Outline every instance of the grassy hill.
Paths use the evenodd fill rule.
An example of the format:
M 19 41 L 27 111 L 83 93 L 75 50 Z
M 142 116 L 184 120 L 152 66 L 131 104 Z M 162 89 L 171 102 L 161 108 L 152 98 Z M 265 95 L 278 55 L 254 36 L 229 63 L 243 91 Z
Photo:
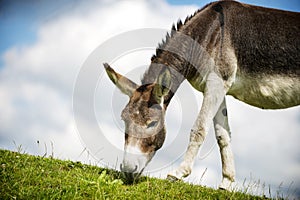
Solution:
M 122 174 L 116 171 L 83 164 L 79 162 L 63 161 L 51 158 L 45 158 L 38 156 L 33 156 L 4 150 L 0 150 L 0 199 L 244 199 L 265 199 L 261 197 L 253 196 L 238 192 L 234 193 L 189 184 L 181 182 L 170 182 L 166 180 L 144 177 L 137 183 L 130 185 L 126 184 L 122 178 Z

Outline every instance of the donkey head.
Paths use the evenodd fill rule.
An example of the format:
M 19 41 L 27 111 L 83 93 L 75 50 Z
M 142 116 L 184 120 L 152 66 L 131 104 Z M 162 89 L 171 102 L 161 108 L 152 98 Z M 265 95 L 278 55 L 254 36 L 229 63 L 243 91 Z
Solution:
M 105 63 L 104 66 L 108 75 L 111 80 L 122 92 L 130 97 L 129 102 L 123 110 L 121 115 L 122 119 L 125 123 L 125 135 L 124 156 L 123 161 L 120 167 L 125 174 L 127 179 L 131 181 L 139 177 L 144 169 L 154 156 L 156 151 L 161 148 L 165 139 L 165 134 L 166 134 L 164 122 L 165 112 L 165 108 L 163 104 L 164 96 L 168 94 L 170 86 L 171 78 L 170 72 L 166 69 L 162 71 L 158 77 L 156 82 L 143 85 L 140 86 L 123 76 L 115 72 L 109 65 Z

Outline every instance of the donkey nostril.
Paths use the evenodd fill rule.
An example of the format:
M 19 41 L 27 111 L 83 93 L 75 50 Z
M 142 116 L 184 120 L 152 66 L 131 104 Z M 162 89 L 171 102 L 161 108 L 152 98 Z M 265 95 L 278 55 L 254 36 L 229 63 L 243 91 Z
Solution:
M 123 168 L 125 167 L 121 164 L 120 165 L 120 169 L 122 172 L 131 173 L 135 173 L 137 171 L 138 167 L 139 166 L 135 165 L 135 168 L 130 170 L 130 169 L 125 168 L 127 167 Z

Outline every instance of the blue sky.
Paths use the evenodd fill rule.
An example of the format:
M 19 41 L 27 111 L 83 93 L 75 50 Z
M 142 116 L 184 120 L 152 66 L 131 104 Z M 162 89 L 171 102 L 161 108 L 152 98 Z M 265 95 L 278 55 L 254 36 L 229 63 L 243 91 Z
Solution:
M 1 38 L 0 49 L 0 53 L 6 50 L 15 44 L 24 45 L 31 43 L 35 41 L 38 28 L 40 24 L 54 17 L 68 7 L 70 8 L 70 4 L 75 1 L 63 0 L 55 1 L 55 4 L 51 1 L 21 0 L 4 0 L 0 2 L 0 32 Z
M 44 154 L 44 145 L 37 146 L 36 141 L 47 144 L 49 150 L 53 141 L 55 157 L 76 160 L 82 154 L 83 144 L 78 137 L 72 107 L 73 87 L 82 64 L 98 46 L 118 34 L 131 30 L 148 27 L 167 29 L 179 18 L 183 19 L 210 1 L 207 0 L 189 0 L 185 1 L 171 0 L 135 0 L 90 0 L 86 1 L 74 0 L 60 0 L 56 1 L 36 0 L 1 0 L 0 5 L 0 140 L 0 148 L 16 150 L 14 143 L 22 145 L 28 153 L 40 155 Z M 249 173 L 270 185 L 275 192 L 282 180 L 286 189 L 293 180 L 300 197 L 299 149 L 300 131 L 299 114 L 299 107 L 278 111 L 263 111 L 229 98 L 228 103 L 231 128 L 234 136 L 233 145 L 235 150 L 237 170 L 237 182 L 243 183 L 244 178 L 249 179 Z M 190 180 L 199 180 L 197 174 L 202 174 L 207 166 L 207 172 L 202 183 L 214 187 L 221 175 L 218 149 L 214 148 L 212 155 L 195 165 L 195 173 Z M 115 70 L 122 70 L 126 73 L 138 66 L 147 65 L 153 51 L 140 54 L 119 57 L 113 67 L 126 66 Z M 278 1 L 264 0 L 260 1 L 248 0 L 243 2 L 269 7 L 300 11 L 299 0 Z M 121 96 L 108 79 L 103 76 L 103 85 L 104 91 L 99 92 L 100 97 L 109 92 Z M 106 123 L 107 129 L 122 132 L 112 122 L 111 124 Z M 198 113 L 193 108 L 196 114 L 180 124 L 187 123 L 192 123 Z M 111 110 L 110 103 L 103 106 Z M 212 142 L 215 142 L 214 135 L 210 134 Z M 160 36 L 155 43 L 153 49 L 161 39 Z M 191 126 L 186 125 L 188 133 Z M 120 110 L 115 112 L 119 116 Z M 265 169 L 272 163 L 272 167 Z M 178 146 L 185 148 L 184 144 Z M 197 98 L 201 99 L 201 93 Z M 169 129 L 169 133 L 175 132 Z

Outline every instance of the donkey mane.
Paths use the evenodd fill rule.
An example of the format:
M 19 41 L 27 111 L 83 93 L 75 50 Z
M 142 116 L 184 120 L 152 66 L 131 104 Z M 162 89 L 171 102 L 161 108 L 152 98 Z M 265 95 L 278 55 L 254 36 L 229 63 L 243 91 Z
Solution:
M 212 2 L 197 10 L 193 13 L 194 14 L 188 15 L 185 19 L 183 23 L 181 19 L 178 19 L 177 23 L 172 25 L 170 32 L 167 32 L 165 39 L 161 39 L 163 40 L 158 44 L 155 54 L 151 56 L 151 63 L 157 63 L 163 64 L 158 61 L 158 60 L 162 55 L 162 54 L 166 52 L 169 54 L 171 54 L 179 60 L 183 59 L 183 58 L 177 55 L 172 53 L 165 50 L 170 41 L 173 39 L 176 34 L 177 33 L 182 31 L 180 30 L 184 30 L 184 26 L 197 16 L 197 15 L 207 8 L 216 3 L 217 2 Z M 165 66 L 157 65 L 152 65 L 145 71 L 141 79 L 142 84 L 146 84 L 156 82 L 156 78 L 165 67 L 171 67 L 169 66 L 163 65 Z M 189 37 L 194 40 L 197 41 L 199 36 L 191 34 Z M 183 75 L 188 75 L 178 69 L 176 69 L 176 66 L 173 66 L 173 69 L 179 71 L 177 72 Z M 236 2 L 233 0 L 219 0 L 222 2 Z M 188 65 L 193 68 L 194 66 L 190 64 L 187 60 L 183 60 L 186 61 L 186 65 Z M 172 98 L 172 94 L 170 94 L 168 98 L 164 99 L 167 101 L 167 99 Z M 220 12 L 218 6 L 214 9 L 218 12 Z M 173 87 L 172 92 L 177 91 Z
M 214 2 L 212 2 L 195 11 L 192 15 L 188 15 L 185 19 L 183 23 L 181 19 L 178 19 L 177 24 L 175 24 L 173 23 L 170 33 L 168 32 L 166 35 L 165 39 L 162 40 L 160 44 L 159 42 L 157 49 L 156 47 L 156 54 L 155 54 L 151 57 L 151 61 L 153 61 L 162 54 L 163 50 L 166 46 L 168 43 L 170 38 L 171 39 L 174 35 L 174 33 L 178 32 L 183 26 L 184 25 L 194 17 L 200 12 L 212 4 Z M 195 39 L 194 37 L 193 39 Z

